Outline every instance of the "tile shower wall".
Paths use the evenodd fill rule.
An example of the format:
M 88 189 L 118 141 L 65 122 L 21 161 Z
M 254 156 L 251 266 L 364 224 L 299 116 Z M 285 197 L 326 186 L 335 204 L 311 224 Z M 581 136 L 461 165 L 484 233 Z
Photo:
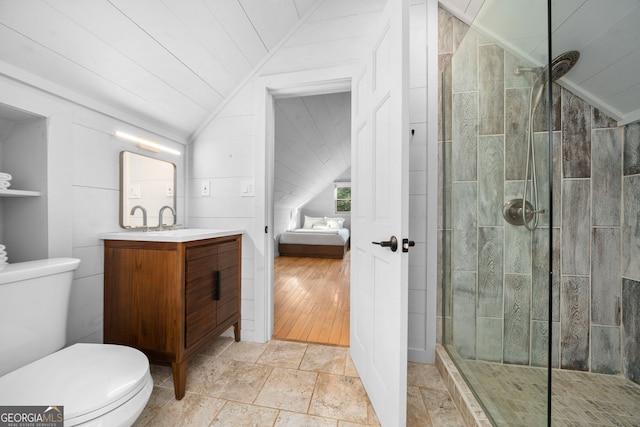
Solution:
M 615 121 L 570 92 L 554 84 L 553 143 L 553 239 L 549 245 L 549 213 L 542 215 L 536 232 L 508 224 L 502 217 L 503 202 L 522 197 L 531 75 L 514 76 L 513 70 L 520 60 L 477 33 L 445 11 L 441 9 L 439 43 L 441 80 L 440 177 L 440 268 L 439 321 L 445 325 L 440 340 L 453 345 L 462 358 L 523 365 L 546 366 L 548 354 L 548 266 L 550 249 L 553 255 L 553 337 L 553 364 L 555 368 L 623 375 L 640 384 L 640 122 L 619 128 Z M 533 119 L 541 205 L 549 205 L 546 101 L 539 106 Z

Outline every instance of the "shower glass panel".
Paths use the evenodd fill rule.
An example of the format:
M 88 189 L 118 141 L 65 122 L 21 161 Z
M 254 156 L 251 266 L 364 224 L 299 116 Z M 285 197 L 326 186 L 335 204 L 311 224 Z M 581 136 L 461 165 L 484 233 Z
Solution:
M 558 126 L 549 112 L 547 1 L 487 0 L 470 27 L 443 12 L 452 22 L 453 54 L 448 65 L 443 68 L 441 149 L 442 157 L 442 246 L 443 344 L 495 425 L 514 426 L 542 426 L 548 424 L 549 390 L 549 364 L 558 365 L 558 281 L 549 282 L 552 260 L 557 263 L 553 229 L 556 217 L 551 198 L 551 156 L 557 155 L 549 125 Z M 441 56 L 441 64 L 449 59 Z
M 640 122 L 612 118 L 599 109 L 579 79 L 596 59 L 601 40 L 592 35 L 602 33 L 606 40 L 614 33 L 587 27 L 579 20 L 609 8 L 609 2 L 555 2 L 540 0 L 486 0 L 470 27 L 442 9 L 440 18 L 441 50 L 450 36 L 451 52 L 440 55 L 442 75 L 441 180 L 441 242 L 442 342 L 490 418 L 497 426 L 592 425 L 623 426 L 640 425 L 640 168 Z M 637 3 L 614 2 L 624 14 L 640 13 Z M 620 80 L 603 62 L 600 79 Z M 623 25 L 614 34 L 627 34 Z M 548 52 L 551 33 L 552 55 Z

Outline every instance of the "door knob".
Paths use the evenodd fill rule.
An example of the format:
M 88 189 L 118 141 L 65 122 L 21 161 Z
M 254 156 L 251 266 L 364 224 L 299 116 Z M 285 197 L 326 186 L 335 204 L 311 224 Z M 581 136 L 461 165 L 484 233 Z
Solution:
M 409 247 L 413 247 L 415 246 L 415 242 L 405 238 L 402 243 L 402 252 L 409 252 Z
M 397 251 L 398 247 L 398 241 L 396 237 L 391 235 L 390 240 L 386 241 L 376 242 L 372 242 L 372 244 L 381 245 L 379 246 L 385 247 L 389 247 L 393 253 L 394 252 Z

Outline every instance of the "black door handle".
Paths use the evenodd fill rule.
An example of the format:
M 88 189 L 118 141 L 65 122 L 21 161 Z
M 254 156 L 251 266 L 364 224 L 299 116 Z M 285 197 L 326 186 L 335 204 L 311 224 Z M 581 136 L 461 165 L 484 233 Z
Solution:
M 415 246 L 415 242 L 405 238 L 404 240 L 403 238 L 402 248 L 402 252 L 409 252 L 409 247 L 413 247 Z
M 389 241 L 373 242 L 371 243 L 374 244 L 379 245 L 383 247 L 389 247 L 393 253 L 394 252 L 397 251 L 398 247 L 398 241 L 396 237 L 392 235 Z

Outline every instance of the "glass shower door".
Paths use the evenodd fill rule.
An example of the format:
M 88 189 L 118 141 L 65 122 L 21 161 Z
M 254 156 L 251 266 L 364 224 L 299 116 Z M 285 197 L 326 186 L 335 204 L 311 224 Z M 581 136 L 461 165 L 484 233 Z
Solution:
M 546 2 L 527 2 L 507 0 L 487 0 L 472 25 L 468 27 L 444 11 L 440 25 L 451 23 L 453 41 L 449 65 L 443 69 L 442 92 L 443 122 L 441 139 L 443 198 L 442 245 L 443 341 L 447 350 L 490 417 L 498 426 L 546 425 L 549 401 L 549 362 L 557 364 L 557 336 L 552 327 L 558 320 L 557 304 L 549 305 L 558 297 L 558 283 L 550 281 L 551 261 L 554 257 L 550 164 L 554 152 L 553 133 L 549 132 L 548 84 L 545 69 L 548 59 Z

